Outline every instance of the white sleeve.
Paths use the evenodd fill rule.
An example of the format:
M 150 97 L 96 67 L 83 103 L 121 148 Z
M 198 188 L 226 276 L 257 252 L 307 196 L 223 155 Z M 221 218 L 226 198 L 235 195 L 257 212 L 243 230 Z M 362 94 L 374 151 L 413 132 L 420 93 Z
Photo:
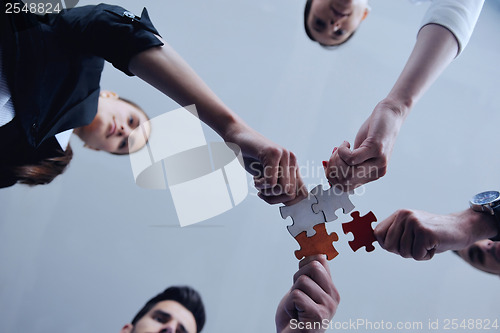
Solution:
M 422 23 L 422 27 L 429 24 L 437 24 L 446 28 L 452 32 L 458 41 L 459 50 L 457 55 L 460 54 L 467 44 L 471 36 L 480 13 L 484 2 L 484 0 L 433 0 L 425 15 Z

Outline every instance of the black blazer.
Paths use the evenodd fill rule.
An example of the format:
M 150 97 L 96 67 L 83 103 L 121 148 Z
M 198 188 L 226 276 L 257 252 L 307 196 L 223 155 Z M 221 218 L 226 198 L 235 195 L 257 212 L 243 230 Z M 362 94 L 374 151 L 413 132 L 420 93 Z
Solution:
M 26 141 L 15 149 L 4 147 L 8 143 L 4 140 L 0 141 L 0 165 L 13 165 L 26 163 L 26 155 L 35 156 L 47 156 L 47 154 L 36 154 L 36 149 L 42 149 L 46 152 L 57 148 L 54 137 L 57 133 L 89 124 L 94 118 L 96 113 L 100 87 L 99 83 L 105 59 L 129 76 L 133 75 L 128 69 L 128 63 L 133 56 L 149 48 L 164 45 L 155 35 L 159 35 L 150 20 L 145 8 L 140 18 L 120 7 L 104 4 L 80 7 L 62 11 L 58 14 L 35 15 L 30 13 L 6 13 L 6 3 L 23 3 L 18 0 L 1 0 L 2 6 L 0 11 L 1 37 L 4 70 L 11 93 L 16 116 L 16 126 L 8 128 L 11 133 L 2 135 L 0 126 L 0 137 L 12 137 L 12 130 L 22 131 L 19 137 Z M 34 163 L 40 157 L 34 157 Z

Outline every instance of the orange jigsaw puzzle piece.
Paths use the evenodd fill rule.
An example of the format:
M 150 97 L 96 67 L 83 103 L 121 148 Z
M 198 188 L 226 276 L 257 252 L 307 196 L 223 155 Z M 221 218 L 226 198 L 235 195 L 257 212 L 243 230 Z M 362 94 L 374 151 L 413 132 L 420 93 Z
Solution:
M 307 256 L 318 254 L 326 254 L 329 261 L 333 259 L 339 254 L 333 245 L 333 242 L 338 241 L 338 235 L 334 232 L 330 234 L 327 233 L 325 222 L 321 224 L 317 224 L 313 229 L 317 232 L 311 237 L 307 237 L 306 230 L 297 235 L 295 238 L 301 247 L 301 249 L 295 251 L 295 255 L 299 260 Z

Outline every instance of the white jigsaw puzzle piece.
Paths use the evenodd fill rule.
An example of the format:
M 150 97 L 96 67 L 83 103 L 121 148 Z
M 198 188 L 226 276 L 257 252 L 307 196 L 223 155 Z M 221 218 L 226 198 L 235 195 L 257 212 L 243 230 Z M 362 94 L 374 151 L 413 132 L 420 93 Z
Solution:
M 313 195 L 309 194 L 308 197 L 291 206 L 284 206 L 280 207 L 280 212 L 283 219 L 291 217 L 293 221 L 292 225 L 287 226 L 288 230 L 293 237 L 295 237 L 303 231 L 307 231 L 307 237 L 311 237 L 315 235 L 316 232 L 313 227 L 321 223 L 325 223 L 323 214 L 315 213 L 312 208 L 312 204 L 318 204 L 317 198 Z
M 323 190 L 322 185 L 317 185 L 311 192 L 317 199 L 318 203 L 313 203 L 312 210 L 316 213 L 323 213 L 325 222 L 330 222 L 335 220 L 339 217 L 335 213 L 338 209 L 342 208 L 345 215 L 352 211 L 355 207 L 348 197 L 350 193 L 341 191 L 340 189 L 336 189 L 335 187 L 331 187 L 327 190 Z

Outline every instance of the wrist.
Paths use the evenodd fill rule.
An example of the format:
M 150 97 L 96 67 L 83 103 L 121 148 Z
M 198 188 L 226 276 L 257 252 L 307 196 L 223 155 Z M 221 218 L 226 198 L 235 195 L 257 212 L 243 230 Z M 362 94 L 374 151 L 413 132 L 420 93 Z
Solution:
M 228 113 L 218 121 L 218 125 L 214 129 L 222 138 L 226 142 L 235 142 L 237 134 L 241 132 L 245 126 L 244 122 L 236 115 L 233 113 Z
M 399 96 L 395 96 L 390 93 L 387 97 L 382 100 L 379 104 L 388 110 L 392 111 L 395 115 L 400 116 L 403 120 L 407 117 L 411 110 L 413 106 L 413 100 L 410 98 L 403 98 Z
M 470 208 L 466 210 L 457 214 L 456 215 L 460 222 L 459 225 L 468 236 L 468 244 L 470 245 L 476 242 L 476 241 L 491 238 L 497 236 L 499 232 L 499 224 L 495 216 L 486 213 L 480 212 L 475 211 Z

